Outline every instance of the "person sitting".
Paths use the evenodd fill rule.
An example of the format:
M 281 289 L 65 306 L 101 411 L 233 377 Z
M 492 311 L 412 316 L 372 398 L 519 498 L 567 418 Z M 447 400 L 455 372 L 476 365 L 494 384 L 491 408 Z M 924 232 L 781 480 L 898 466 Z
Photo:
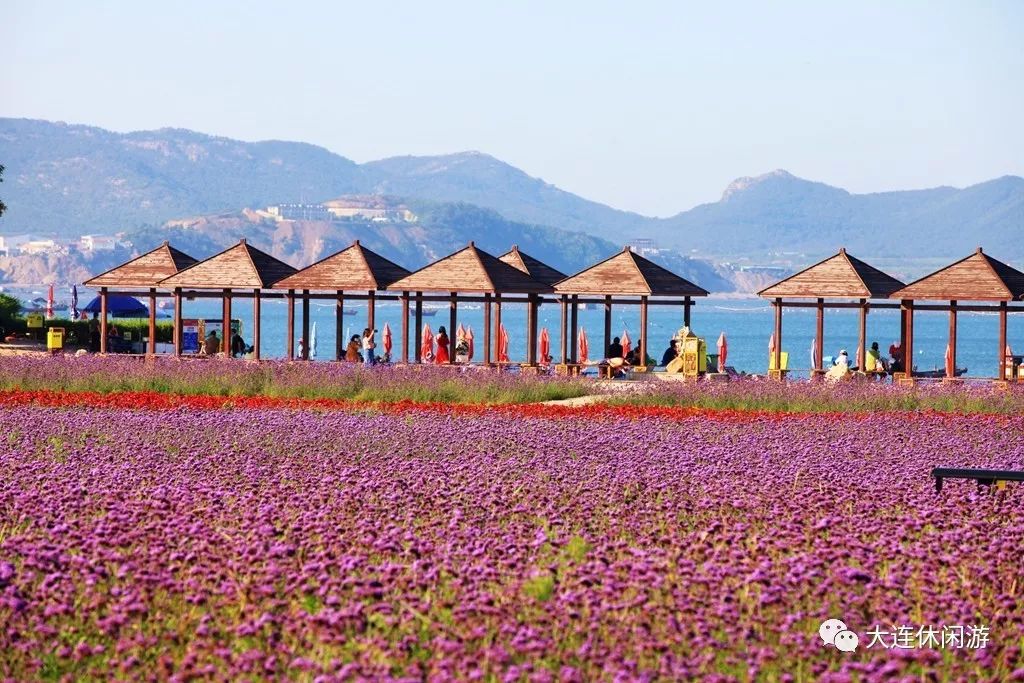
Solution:
M 620 337 L 614 337 L 607 350 L 607 358 L 624 358 L 623 348 L 620 342 Z
M 847 379 L 850 375 L 848 354 L 846 350 L 841 350 L 839 354 L 834 361 L 833 365 L 825 375 L 825 380 L 829 382 L 837 382 Z
M 231 353 L 232 357 L 240 357 L 245 355 L 247 351 L 247 346 L 237 330 L 233 335 L 231 341 Z
M 660 365 L 664 367 L 666 366 L 679 356 L 679 341 L 676 339 L 672 339 L 669 346 L 663 354 Z
M 897 343 L 892 343 L 889 348 L 890 361 L 889 368 L 890 372 L 895 373 L 904 371 L 903 352 L 901 344 Z
M 870 348 L 867 352 L 864 371 L 868 373 L 887 373 L 888 369 L 886 361 L 880 357 L 879 342 L 873 342 Z
M 346 362 L 361 363 L 363 358 L 360 352 L 361 344 L 361 339 L 360 335 L 352 335 L 346 347 L 345 360 Z
M 205 341 L 206 351 L 206 355 L 215 355 L 220 352 L 220 340 L 218 337 L 216 330 L 211 330 Z

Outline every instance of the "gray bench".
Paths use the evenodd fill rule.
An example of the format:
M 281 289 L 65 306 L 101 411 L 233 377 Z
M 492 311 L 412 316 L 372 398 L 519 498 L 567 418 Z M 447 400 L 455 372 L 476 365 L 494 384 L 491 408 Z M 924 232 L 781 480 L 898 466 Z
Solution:
M 933 468 L 931 475 L 935 482 L 936 492 L 941 492 L 943 480 L 948 479 L 974 479 L 979 486 L 991 486 L 994 482 L 1005 481 L 1024 481 L 1024 470 L 1000 470 L 965 468 Z

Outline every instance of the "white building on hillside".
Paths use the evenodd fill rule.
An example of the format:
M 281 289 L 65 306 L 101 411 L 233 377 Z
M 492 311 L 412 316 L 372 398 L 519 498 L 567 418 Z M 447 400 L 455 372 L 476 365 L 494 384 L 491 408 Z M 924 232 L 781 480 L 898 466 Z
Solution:
M 114 250 L 118 245 L 118 241 L 116 237 L 103 235 L 82 235 L 80 238 L 80 248 L 84 251 L 88 252 Z

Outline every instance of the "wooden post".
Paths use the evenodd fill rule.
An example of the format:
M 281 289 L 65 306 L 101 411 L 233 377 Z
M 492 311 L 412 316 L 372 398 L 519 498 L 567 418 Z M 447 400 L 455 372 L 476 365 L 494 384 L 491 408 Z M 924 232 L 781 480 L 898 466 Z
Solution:
M 866 320 L 868 309 L 867 300 L 861 297 L 859 312 L 859 335 L 858 339 L 861 363 L 859 371 L 863 373 L 867 364 L 866 361 Z
M 147 347 L 147 355 L 154 356 L 156 351 L 156 288 L 150 288 L 149 299 L 149 339 Z
M 375 291 L 368 291 L 368 298 L 367 302 L 368 310 L 367 326 L 371 331 L 375 329 Z
M 641 296 L 640 311 L 640 353 L 640 360 L 639 365 L 646 368 L 647 359 L 648 337 L 648 296 Z
M 913 378 L 914 358 L 913 352 L 914 338 L 914 312 L 912 300 L 906 300 L 903 303 L 906 314 L 905 339 L 904 356 L 905 376 L 909 379 Z
M 578 302 L 579 295 L 573 293 L 570 311 L 570 316 L 571 332 L 570 337 L 571 343 L 570 354 L 572 365 L 578 362 Z
M 998 377 L 1001 382 L 1006 379 L 1007 360 L 1005 351 L 1007 344 L 1007 312 L 1008 308 L 1006 300 L 999 303 L 999 366 L 998 364 L 999 373 Z
M 602 351 L 601 358 L 608 358 L 608 350 L 611 344 L 612 336 L 612 297 L 606 294 L 604 304 L 604 347 Z
M 420 363 L 423 361 L 422 354 L 422 335 L 423 331 L 422 312 L 422 292 L 416 292 L 415 297 L 415 329 L 414 333 L 415 345 L 414 351 L 416 363 Z
M 345 292 L 339 289 L 336 294 L 338 298 L 334 306 L 334 360 L 340 360 L 345 357 L 345 347 L 348 346 L 348 341 L 345 337 Z M 407 326 L 410 321 L 406 321 Z
M 287 310 L 287 337 L 286 341 L 287 351 L 287 356 L 289 360 L 294 360 L 295 356 L 294 349 L 294 344 L 295 338 L 294 334 L 295 312 L 295 289 L 289 289 L 286 294 Z
M 409 304 L 409 291 L 403 291 L 401 295 L 401 317 L 402 353 L 401 359 L 403 364 L 408 364 L 409 358 L 408 348 L 409 340 L 409 315 L 410 311 Z
M 684 300 L 684 324 L 688 329 L 691 324 L 691 309 L 693 302 L 691 297 L 687 296 Z
M 455 364 L 455 346 L 457 318 L 457 292 L 450 292 L 449 313 L 449 364 Z
M 182 301 L 181 288 L 177 286 L 174 290 L 174 331 L 173 335 L 174 347 L 174 355 L 180 357 L 182 354 L 182 350 L 183 342 L 182 338 L 183 334 L 182 323 Z
M 490 366 L 492 361 L 491 334 L 491 326 L 492 304 L 490 293 L 484 293 L 483 330 L 484 365 Z
M 561 314 L 560 341 L 560 356 L 562 365 L 566 365 L 568 361 L 568 337 L 568 295 L 562 294 L 560 302 Z
M 954 300 L 950 302 L 949 323 L 949 342 L 952 359 L 952 367 L 947 370 L 947 377 L 954 379 L 957 365 L 957 302 Z
M 529 294 L 527 306 L 527 365 L 532 366 L 537 365 L 537 336 L 538 332 L 537 327 L 537 313 L 538 307 L 536 294 Z
M 501 336 L 501 332 L 502 302 L 500 293 L 495 293 L 494 338 L 494 354 L 495 360 L 500 366 L 501 360 L 500 354 Z
M 773 303 L 775 318 L 775 333 L 774 366 L 780 380 L 782 376 L 781 358 L 782 348 L 782 299 L 777 297 Z
M 100 315 L 100 332 L 101 336 L 100 345 L 100 354 L 107 354 L 107 287 L 101 287 L 100 294 L 100 304 L 101 308 Z
M 231 330 L 231 308 L 232 304 L 231 297 L 231 290 L 226 288 L 222 297 L 223 311 L 221 349 L 227 359 L 232 357 L 231 348 L 231 341 L 232 337 Z
M 310 356 L 310 307 L 309 290 L 305 289 L 302 292 L 302 337 L 303 343 L 302 360 L 309 360 Z
M 261 342 L 261 289 L 255 288 L 253 294 L 253 360 L 260 360 Z
M 823 371 L 823 351 L 824 313 L 824 298 L 818 298 L 816 312 L 816 349 L 814 359 L 814 370 Z

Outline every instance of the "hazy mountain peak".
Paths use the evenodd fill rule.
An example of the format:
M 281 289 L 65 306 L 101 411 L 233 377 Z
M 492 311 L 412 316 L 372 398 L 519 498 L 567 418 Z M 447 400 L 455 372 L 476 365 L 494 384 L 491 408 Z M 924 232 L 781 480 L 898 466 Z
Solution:
M 723 193 L 722 197 L 722 201 L 727 201 L 731 196 L 744 191 L 752 187 L 770 180 L 800 180 L 784 169 L 778 169 L 756 176 L 746 176 L 735 179 L 729 184 Z

